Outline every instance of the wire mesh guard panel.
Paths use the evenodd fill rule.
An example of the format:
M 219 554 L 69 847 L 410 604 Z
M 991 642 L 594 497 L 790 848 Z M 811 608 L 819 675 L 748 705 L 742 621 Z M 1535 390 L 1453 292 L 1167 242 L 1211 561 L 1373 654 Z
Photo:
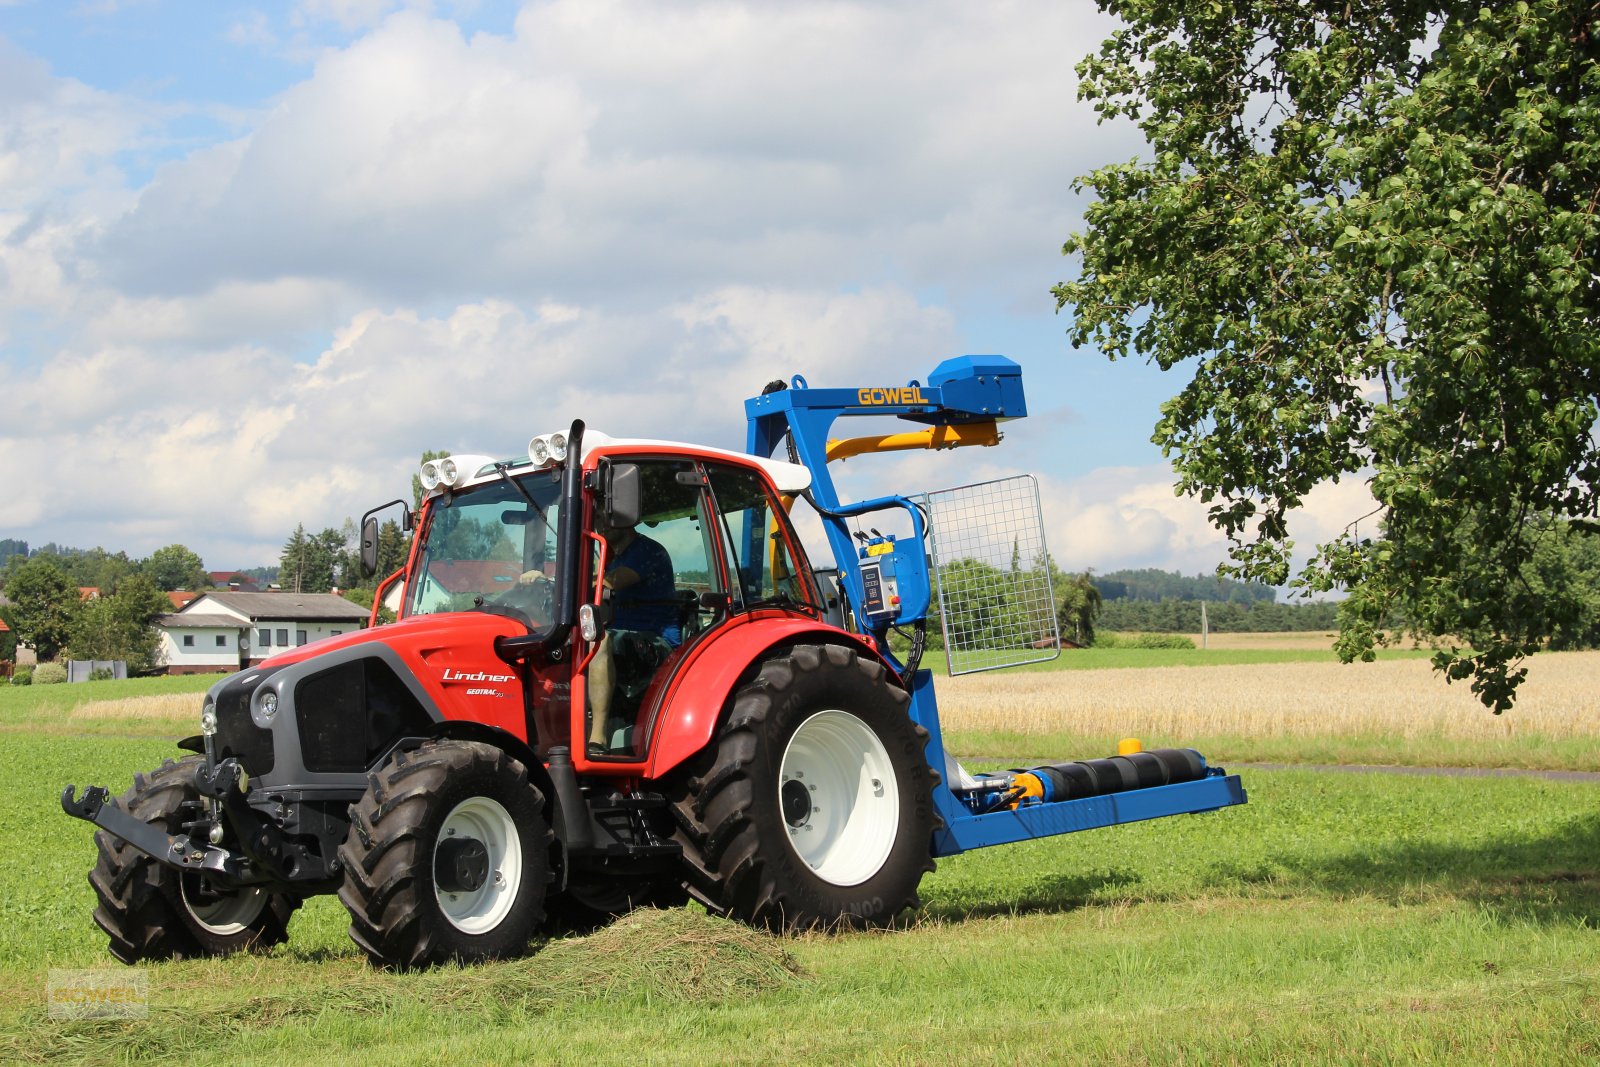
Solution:
M 930 550 L 949 672 L 954 675 L 1051 660 L 1059 656 L 1059 632 L 1036 479 L 1026 475 L 928 493 L 922 498 L 928 509 Z

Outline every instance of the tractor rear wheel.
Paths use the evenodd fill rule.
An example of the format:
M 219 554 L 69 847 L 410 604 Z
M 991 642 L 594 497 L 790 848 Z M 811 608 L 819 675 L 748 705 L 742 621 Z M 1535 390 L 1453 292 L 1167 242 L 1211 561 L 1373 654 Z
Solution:
M 935 869 L 930 853 L 932 834 L 939 824 L 931 794 L 938 775 L 925 762 L 926 733 L 907 716 L 908 696 L 876 661 L 837 645 L 801 645 L 764 661 L 753 679 L 736 691 L 722 732 L 704 762 L 680 781 L 673 803 L 692 892 L 715 911 L 776 930 L 835 925 L 880 927 L 919 903 L 916 891 L 923 874 Z
M 110 936 L 110 953 L 124 963 L 223 955 L 246 949 L 270 947 L 287 939 L 287 923 L 300 902 L 297 898 L 258 887 L 231 887 L 213 882 L 211 875 L 177 869 L 154 860 L 120 838 L 101 829 L 94 835 L 99 856 L 88 880 L 99 898 L 93 919 Z M 150 774 L 136 774 L 133 786 L 117 803 L 132 816 L 174 835 L 187 832 L 184 823 L 196 821 L 202 811 L 193 775 L 204 759 L 196 755 L 177 762 L 169 760 Z
M 494 746 L 475 742 L 435 741 L 397 752 L 369 776 L 367 793 L 351 808 L 351 829 L 339 855 L 346 877 L 339 896 L 351 915 L 350 935 L 377 966 L 418 967 L 449 961 L 474 962 L 523 954 L 543 916 L 553 837 L 544 808 L 545 800 L 520 762 Z

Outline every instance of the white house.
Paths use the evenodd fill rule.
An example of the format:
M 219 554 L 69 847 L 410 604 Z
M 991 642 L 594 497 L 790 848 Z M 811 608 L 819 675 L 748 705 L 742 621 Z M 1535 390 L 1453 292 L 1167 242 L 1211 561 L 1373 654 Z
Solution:
M 161 616 L 158 622 L 161 632 L 161 658 L 168 674 L 223 673 L 239 670 L 281 651 L 364 627 L 370 614 L 369 610 L 333 594 L 236 592 L 213 591 L 202 594 L 176 613 Z

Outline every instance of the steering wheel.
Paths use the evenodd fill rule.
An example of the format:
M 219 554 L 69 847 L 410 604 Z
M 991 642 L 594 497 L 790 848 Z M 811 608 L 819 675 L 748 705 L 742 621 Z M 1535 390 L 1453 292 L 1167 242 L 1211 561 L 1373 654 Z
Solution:
M 494 597 L 490 602 L 512 608 L 526 615 L 537 626 L 548 624 L 554 618 L 555 594 L 553 581 L 541 571 L 535 570 L 524 573 L 513 587 Z

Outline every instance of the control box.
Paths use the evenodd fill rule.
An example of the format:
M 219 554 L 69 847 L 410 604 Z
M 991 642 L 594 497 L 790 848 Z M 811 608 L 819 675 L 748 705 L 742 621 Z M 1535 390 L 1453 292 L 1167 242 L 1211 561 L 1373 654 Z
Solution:
M 868 629 L 911 622 L 925 615 L 928 605 L 928 579 L 920 539 L 897 541 L 893 535 L 872 538 L 861 548 L 859 569 L 862 583 L 861 620 Z

